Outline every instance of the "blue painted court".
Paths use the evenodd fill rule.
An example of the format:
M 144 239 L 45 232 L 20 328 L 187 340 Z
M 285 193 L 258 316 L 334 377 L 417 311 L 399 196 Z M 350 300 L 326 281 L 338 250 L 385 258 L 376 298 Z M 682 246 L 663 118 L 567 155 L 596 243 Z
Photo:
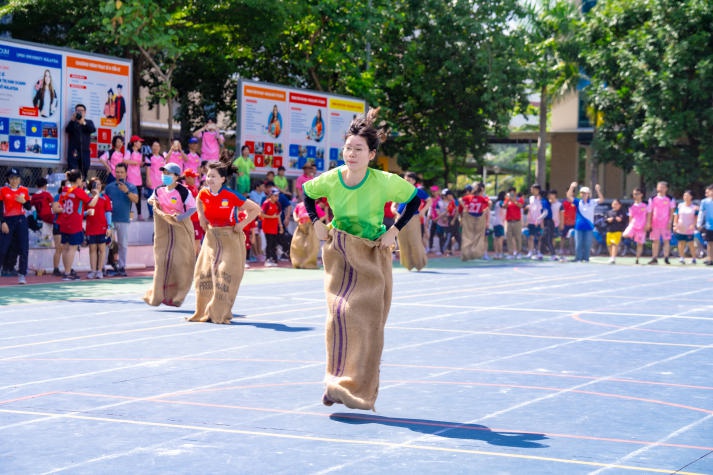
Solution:
M 302 474 L 424 473 L 543 474 L 713 474 L 713 273 L 709 267 L 539 263 L 462 263 L 454 259 L 436 259 L 420 274 L 394 269 L 394 298 L 387 330 L 376 413 L 321 405 L 324 352 L 325 306 L 321 272 L 275 268 L 246 271 L 230 326 L 184 322 L 193 309 L 193 293 L 181 309 L 147 307 L 141 300 L 148 278 L 32 285 L 0 289 L 0 474 L 187 473 Z

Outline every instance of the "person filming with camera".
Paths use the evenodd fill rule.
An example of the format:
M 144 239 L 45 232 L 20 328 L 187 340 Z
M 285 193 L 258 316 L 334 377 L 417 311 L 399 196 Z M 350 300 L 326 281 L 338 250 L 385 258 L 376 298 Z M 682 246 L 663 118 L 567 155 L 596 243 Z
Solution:
M 69 122 L 64 130 L 68 136 L 67 161 L 67 170 L 78 169 L 81 173 L 83 178 L 86 179 L 90 165 L 90 148 L 91 136 L 96 130 L 94 123 L 86 117 L 86 108 L 84 104 L 77 104 Z

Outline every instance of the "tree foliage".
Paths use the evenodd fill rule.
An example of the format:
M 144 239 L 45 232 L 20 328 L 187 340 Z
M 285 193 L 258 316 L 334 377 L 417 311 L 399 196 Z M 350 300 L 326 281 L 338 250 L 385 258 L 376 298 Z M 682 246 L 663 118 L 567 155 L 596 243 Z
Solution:
M 638 172 L 649 187 L 657 180 L 667 180 L 679 191 L 693 185 L 701 186 L 713 180 L 713 36 L 713 3 L 703 0 L 611 0 L 600 3 L 590 11 L 584 33 L 588 46 L 583 57 L 592 80 L 588 93 L 592 106 L 603 118 L 596 131 L 594 143 L 598 160 L 616 164 L 625 170 Z

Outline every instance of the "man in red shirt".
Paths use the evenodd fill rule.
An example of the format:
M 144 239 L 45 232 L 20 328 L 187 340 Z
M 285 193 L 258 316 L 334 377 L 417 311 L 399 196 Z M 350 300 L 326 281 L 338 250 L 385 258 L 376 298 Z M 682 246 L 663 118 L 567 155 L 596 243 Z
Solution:
M 15 246 L 19 256 L 18 284 L 26 284 L 26 278 L 29 248 L 29 231 L 25 211 L 32 207 L 28 188 L 20 186 L 21 180 L 19 171 L 15 168 L 10 168 L 7 173 L 8 186 L 0 187 L 0 213 L 1 219 L 0 230 L 0 263 L 4 263 L 7 252 L 11 245 Z
M 565 245 L 570 255 L 573 248 L 573 240 L 570 236 L 573 231 L 576 219 L 576 206 L 570 201 L 566 199 L 562 201 L 562 207 L 560 213 L 560 223 L 561 235 L 560 246 L 560 255 L 565 255 Z
M 524 206 L 524 198 L 516 194 L 516 190 L 513 186 L 508 192 L 504 201 L 504 206 L 506 210 L 506 236 L 508 251 L 514 258 L 520 257 L 520 252 L 522 248 L 522 209 Z

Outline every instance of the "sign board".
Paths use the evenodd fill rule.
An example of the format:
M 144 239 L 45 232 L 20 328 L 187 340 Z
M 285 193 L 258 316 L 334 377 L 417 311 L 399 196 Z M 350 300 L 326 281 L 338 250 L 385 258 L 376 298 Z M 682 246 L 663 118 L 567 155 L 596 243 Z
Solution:
M 0 39 L 0 160 L 7 164 L 24 163 L 42 166 L 54 166 L 66 161 L 66 136 L 64 129 L 73 116 L 75 105 L 81 103 L 87 107 L 87 118 L 94 122 L 97 132 L 92 138 L 90 148 L 93 161 L 105 150 L 110 148 L 112 135 L 129 135 L 131 124 L 131 74 L 132 64 L 130 60 L 94 55 L 82 52 L 30 43 Z
M 248 146 L 256 167 L 255 173 L 263 174 L 280 166 L 285 166 L 287 176 L 295 177 L 302 174 L 302 167 L 308 163 L 315 164 L 319 173 L 343 164 L 342 149 L 347 129 L 353 118 L 366 111 L 366 102 L 361 99 L 246 80 L 240 80 L 238 88 L 237 135 L 238 150 L 243 144 Z

